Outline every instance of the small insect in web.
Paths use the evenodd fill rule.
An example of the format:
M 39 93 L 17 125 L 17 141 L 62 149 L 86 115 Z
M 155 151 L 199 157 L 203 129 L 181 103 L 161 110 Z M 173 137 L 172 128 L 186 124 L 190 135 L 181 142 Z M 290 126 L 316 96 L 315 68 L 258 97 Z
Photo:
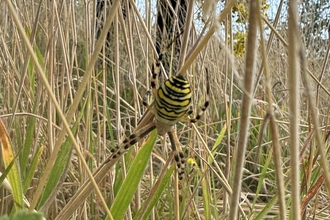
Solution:
M 175 126 L 178 122 L 193 123 L 197 122 L 201 117 L 203 115 L 209 104 L 209 85 L 208 72 L 206 69 L 206 75 L 207 79 L 205 103 L 201 107 L 195 118 L 191 118 L 187 117 L 194 112 L 191 110 L 192 94 L 191 88 L 189 83 L 183 75 L 178 74 L 169 78 L 159 85 L 158 80 L 160 73 L 160 67 L 163 54 L 162 52 L 156 60 L 152 67 L 151 92 L 146 93 L 153 96 L 153 101 L 149 106 L 147 96 L 144 97 L 143 102 L 144 106 L 148 109 L 147 113 L 149 117 L 146 121 L 145 125 L 142 126 L 133 133 L 124 139 L 124 141 L 111 150 L 112 154 L 109 159 L 110 160 L 118 157 L 125 153 L 130 147 L 142 139 L 153 130 L 157 128 L 158 135 L 163 136 L 168 135 L 170 140 L 172 151 L 174 152 L 174 156 L 177 167 L 179 180 L 183 179 L 186 160 L 175 131 Z

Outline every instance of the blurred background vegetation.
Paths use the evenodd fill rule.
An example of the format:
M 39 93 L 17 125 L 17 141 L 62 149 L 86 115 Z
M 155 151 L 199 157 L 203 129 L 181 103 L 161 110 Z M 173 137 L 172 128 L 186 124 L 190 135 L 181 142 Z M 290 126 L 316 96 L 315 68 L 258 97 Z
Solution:
M 6 154 L 3 141 L 0 165 L 2 187 L 0 189 L 0 215 L 10 214 L 25 207 L 43 213 L 46 219 L 58 219 L 72 197 L 89 177 L 81 161 L 85 160 L 93 173 L 110 154 L 110 150 L 132 132 L 145 111 L 141 101 L 150 86 L 151 66 L 155 58 L 169 42 L 173 41 L 163 61 L 164 71 L 163 78 L 174 75 L 180 66 L 182 39 L 187 17 L 188 1 L 174 1 L 142 2 L 122 1 L 110 27 L 100 53 L 94 54 L 97 43 L 115 1 L 96 0 L 92 1 L 33 1 L 0 1 L 0 113 L 0 117 L 6 129 L 15 163 L 6 163 Z M 188 160 L 187 168 L 187 178 L 176 191 L 177 182 L 171 177 L 166 178 L 160 174 L 166 171 L 170 149 L 168 141 L 158 138 L 146 170 L 128 208 L 123 210 L 126 219 L 138 218 L 139 213 L 151 206 L 149 214 L 143 217 L 150 219 L 193 219 L 228 219 L 230 190 L 234 184 L 233 177 L 239 130 L 247 48 L 249 5 L 247 1 L 237 1 L 225 20 L 217 23 L 216 19 L 228 1 L 195 1 L 192 25 L 189 32 L 187 55 L 196 43 L 216 24 L 218 28 L 214 35 L 201 50 L 186 75 L 193 89 L 193 108 L 195 113 L 204 101 L 206 92 L 205 69 L 208 68 L 210 83 L 210 106 L 200 122 L 194 127 L 188 124 L 177 124 L 178 136 Z M 290 121 L 288 82 L 288 1 L 261 0 L 260 16 L 262 21 L 263 36 L 266 41 L 266 54 L 258 44 L 247 148 L 243 175 L 240 219 L 280 219 L 276 196 L 279 189 L 275 173 L 279 168 L 283 174 L 285 185 L 285 206 L 289 211 L 291 206 L 290 169 L 289 131 Z M 305 71 L 310 80 L 312 92 L 307 94 L 304 79 L 299 83 L 300 99 L 299 131 L 300 161 L 300 188 L 301 214 L 304 219 L 328 219 L 330 215 L 328 197 L 315 138 L 315 127 L 311 115 L 311 108 L 317 108 L 321 135 L 328 153 L 329 121 L 329 63 L 330 3 L 326 0 L 305 0 L 298 7 L 300 32 L 306 67 Z M 142 141 L 107 173 L 98 186 L 108 206 L 112 207 L 138 148 L 145 145 Z M 266 95 L 263 56 L 267 61 L 271 84 L 273 105 L 282 153 L 282 167 L 277 167 L 273 160 L 272 130 L 268 126 L 268 103 Z M 107 215 L 99 196 L 91 191 L 81 205 L 70 208 L 70 219 L 104 219 Z M 80 158 L 63 122 L 67 122 L 84 157 Z M 165 184 L 154 203 L 146 203 L 156 190 L 160 183 Z M 28 49 L 28 42 L 32 47 L 35 60 Z M 91 75 L 86 78 L 88 67 L 92 67 Z M 79 88 L 83 98 L 76 99 Z M 311 95 L 315 101 L 315 106 L 308 100 Z M 5 177 L 9 179 L 11 188 L 6 184 Z M 11 168 L 17 175 L 10 176 Z M 89 65 L 94 58 L 96 65 Z M 180 205 L 174 200 L 180 198 Z M 59 110 L 65 115 L 64 120 Z M 10 2 L 14 10 L 10 10 Z

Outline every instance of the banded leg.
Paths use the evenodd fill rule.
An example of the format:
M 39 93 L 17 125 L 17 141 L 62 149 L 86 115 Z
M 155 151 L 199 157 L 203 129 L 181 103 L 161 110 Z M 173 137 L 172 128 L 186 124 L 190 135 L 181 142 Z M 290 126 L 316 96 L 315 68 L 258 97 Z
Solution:
M 149 98 L 152 92 L 151 90 L 148 90 L 144 96 L 143 99 L 143 105 L 150 110 L 150 105 Z
M 172 151 L 174 152 L 174 158 L 177 166 L 178 174 L 179 179 L 181 180 L 184 178 L 185 170 L 185 165 L 186 159 L 184 154 L 181 149 L 180 143 L 177 137 L 174 129 L 172 129 L 168 134 L 171 144 Z
M 182 122 L 191 123 L 196 123 L 199 119 L 200 121 L 201 116 L 202 116 L 209 105 L 209 98 L 210 86 L 209 81 L 208 70 L 206 67 L 206 95 L 204 104 L 201 106 L 195 118 L 190 119 L 192 118 L 185 117 L 181 120 Z M 193 110 L 191 109 L 187 112 L 187 116 L 193 113 Z
M 137 131 L 133 133 L 128 137 L 126 137 L 122 143 L 118 145 L 113 149 L 111 149 L 111 151 L 112 155 L 110 156 L 109 160 L 117 158 L 124 154 L 129 148 L 142 139 L 153 130 L 156 128 L 155 123 L 153 122 L 149 124 L 148 124 Z
M 160 69 L 161 64 L 162 56 L 163 58 L 163 53 L 160 53 L 158 57 L 158 59 L 156 59 L 154 64 L 152 66 L 152 71 L 151 86 L 153 97 L 156 97 L 156 91 L 159 86 L 159 84 L 158 80 L 160 76 L 161 72 L 161 67 Z
M 156 91 L 159 85 L 158 79 L 160 78 L 161 72 L 161 62 L 166 52 L 180 35 L 184 32 L 182 31 L 183 32 L 179 32 L 168 44 L 158 55 L 158 58 L 156 58 L 151 70 L 152 71 L 151 86 L 152 91 L 154 98 L 156 95 Z

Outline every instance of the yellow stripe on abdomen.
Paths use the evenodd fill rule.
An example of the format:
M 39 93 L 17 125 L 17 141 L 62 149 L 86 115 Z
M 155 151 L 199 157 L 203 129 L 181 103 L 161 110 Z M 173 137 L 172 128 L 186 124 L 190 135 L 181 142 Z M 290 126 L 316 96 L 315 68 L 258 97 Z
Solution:
M 156 97 L 154 105 L 155 109 L 155 119 L 167 125 L 173 125 L 177 123 L 181 118 L 185 116 L 190 107 L 191 100 L 191 96 L 192 96 L 190 87 L 189 82 L 185 80 L 183 76 L 173 76 L 164 82 L 157 91 Z

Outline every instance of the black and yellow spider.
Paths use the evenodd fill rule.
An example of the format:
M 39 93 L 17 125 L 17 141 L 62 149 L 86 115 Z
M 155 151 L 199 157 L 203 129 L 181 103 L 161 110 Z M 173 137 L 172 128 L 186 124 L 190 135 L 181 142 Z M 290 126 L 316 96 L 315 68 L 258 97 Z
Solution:
M 149 106 L 145 97 L 142 103 L 148 108 L 149 114 L 149 119 L 142 118 L 139 123 L 145 125 L 141 127 L 129 136 L 125 138 L 123 142 L 111 150 L 112 154 L 109 159 L 110 160 L 118 157 L 125 153 L 130 147 L 142 139 L 153 130 L 157 128 L 157 133 L 162 136 L 168 134 L 171 143 L 171 147 L 174 152 L 174 156 L 177 166 L 179 179 L 183 179 L 185 162 L 185 157 L 181 149 L 180 144 L 176 135 L 174 126 L 179 122 L 195 123 L 199 120 L 209 104 L 209 88 L 208 73 L 207 76 L 207 92 L 205 102 L 201 107 L 196 117 L 192 119 L 188 118 L 188 115 L 192 113 L 191 106 L 191 102 L 192 94 L 190 85 L 183 75 L 178 74 L 169 78 L 158 86 L 158 80 L 160 73 L 160 63 L 163 55 L 161 53 L 152 68 L 152 76 L 151 83 L 152 93 L 154 100 L 152 104 Z M 144 119 L 145 123 L 141 121 Z

